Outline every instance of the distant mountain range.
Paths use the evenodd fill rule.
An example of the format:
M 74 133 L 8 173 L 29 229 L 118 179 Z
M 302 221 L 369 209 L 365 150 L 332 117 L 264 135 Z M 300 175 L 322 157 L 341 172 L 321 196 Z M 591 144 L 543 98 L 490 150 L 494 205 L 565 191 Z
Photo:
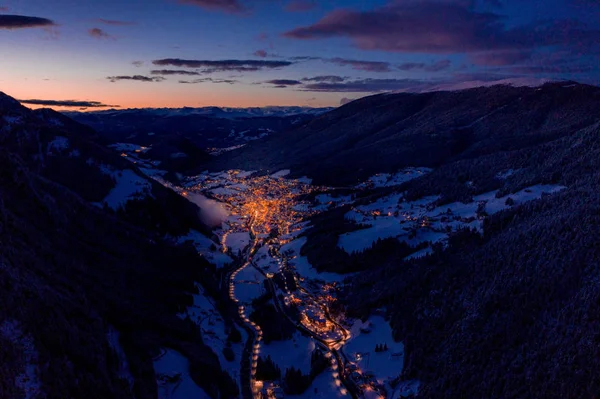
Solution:
M 163 117 L 196 115 L 215 118 L 232 119 L 267 117 L 284 117 L 298 115 L 319 115 L 334 109 L 332 108 L 319 108 L 292 106 L 287 107 L 283 106 L 272 106 L 268 107 L 237 108 L 223 107 L 204 107 L 194 108 L 190 107 L 176 108 L 143 108 L 121 109 L 112 109 L 99 111 L 81 112 L 65 112 L 63 113 L 77 119 L 78 115 L 82 114 L 108 116 L 117 116 L 126 114 L 131 115 L 150 115 Z
M 321 114 L 327 112 L 331 108 L 277 107 L 255 108 L 227 108 L 208 107 L 204 108 L 178 108 L 110 110 L 94 112 L 63 112 L 66 116 L 91 127 L 99 133 L 98 142 L 107 145 L 122 143 L 132 143 L 153 148 L 146 156 L 161 163 L 161 169 L 181 172 L 190 171 L 208 161 L 208 153 L 219 153 L 227 149 L 245 144 L 274 134 L 283 133 L 302 126 Z M 178 153 L 176 160 L 171 156 Z

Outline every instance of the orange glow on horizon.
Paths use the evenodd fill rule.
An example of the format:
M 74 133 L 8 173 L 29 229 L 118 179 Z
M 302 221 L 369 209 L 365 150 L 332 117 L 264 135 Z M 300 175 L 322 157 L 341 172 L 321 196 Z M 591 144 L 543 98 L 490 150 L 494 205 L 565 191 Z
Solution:
M 244 108 L 249 107 L 282 106 L 299 106 L 322 107 L 339 105 L 339 93 L 324 93 L 315 98 L 314 93 L 301 92 L 290 89 L 281 89 L 257 87 L 242 84 L 234 85 L 208 83 L 192 85 L 185 85 L 169 82 L 148 83 L 144 82 L 121 82 L 113 83 L 95 80 L 90 82 L 51 81 L 10 81 L 0 82 L 0 90 L 13 97 L 20 100 L 38 99 L 43 100 L 58 100 L 97 101 L 109 107 L 88 107 L 85 111 L 109 109 L 112 104 L 116 109 L 139 108 L 160 108 L 205 107 L 211 106 Z M 29 108 L 52 108 L 58 110 L 79 110 L 85 107 L 71 107 L 22 104 Z

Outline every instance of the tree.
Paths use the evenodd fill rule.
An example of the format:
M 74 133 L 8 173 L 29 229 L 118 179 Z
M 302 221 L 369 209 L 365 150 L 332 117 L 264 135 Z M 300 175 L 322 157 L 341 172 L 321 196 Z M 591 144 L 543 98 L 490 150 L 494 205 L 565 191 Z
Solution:
M 281 369 L 277 366 L 269 355 L 265 360 L 260 356 L 257 362 L 256 377 L 257 380 L 266 381 L 273 381 L 281 379 Z

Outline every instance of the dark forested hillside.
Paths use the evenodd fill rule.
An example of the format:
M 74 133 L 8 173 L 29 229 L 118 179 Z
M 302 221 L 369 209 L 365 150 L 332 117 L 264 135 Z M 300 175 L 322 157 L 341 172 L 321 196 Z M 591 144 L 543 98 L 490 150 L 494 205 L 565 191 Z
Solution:
M 402 261 L 392 255 L 374 265 L 355 279 L 346 296 L 348 309 L 357 316 L 381 306 L 387 307 L 395 335 L 405 343 L 407 356 L 403 378 L 421 380 L 420 398 L 482 397 L 489 398 L 592 398 L 598 395 L 600 382 L 594 370 L 600 365 L 596 342 L 600 334 L 598 319 L 600 295 L 597 284 L 600 279 L 600 255 L 597 236 L 600 229 L 598 183 L 600 179 L 600 126 L 596 122 L 583 129 L 557 131 L 559 138 L 538 145 L 443 165 L 429 175 L 406 185 L 407 193 L 415 197 L 436 192 L 448 198 L 468 198 L 477 193 L 499 188 L 502 195 L 539 182 L 562 184 L 568 188 L 562 192 L 488 217 L 484 225 L 484 235 L 467 232 L 457 233 L 451 238 L 448 250 L 420 260 Z M 508 166 L 520 170 L 506 180 L 492 177 Z M 600 114 L 588 109 L 587 120 L 598 120 Z M 476 182 L 465 188 L 466 180 Z
M 202 231 L 206 229 L 200 221 L 199 208 L 142 174 L 135 166 L 113 151 L 97 143 L 99 136 L 94 130 L 50 109 L 43 109 L 32 111 L 15 102 L 10 106 L 0 107 L 0 132 L 3 148 L 19 156 L 25 165 L 42 176 L 67 187 L 87 201 L 103 206 L 103 201 L 118 184 L 117 180 L 125 173 L 133 176 L 146 187 L 144 193 L 140 193 L 136 201 L 128 201 L 119 214 L 127 220 L 142 227 L 155 229 L 161 232 L 175 235 L 183 233 L 192 228 Z M 0 94 L 6 102 L 10 102 L 10 97 Z M 117 211 L 116 206 L 107 211 Z
M 360 99 L 319 117 L 308 124 L 282 136 L 275 135 L 252 143 L 240 150 L 230 152 L 216 159 L 213 168 L 219 170 L 236 167 L 248 170 L 263 169 L 277 170 L 289 167 L 296 176 L 308 175 L 317 183 L 336 185 L 356 183 L 376 173 L 391 172 L 407 166 L 426 166 L 435 167 L 453 161 L 522 148 L 550 141 L 594 123 L 597 119 L 597 110 L 600 106 L 600 87 L 567 83 L 550 83 L 537 88 L 527 87 L 498 86 L 451 92 L 384 94 Z
M 72 164 L 71 168 L 83 166 L 88 156 L 114 168 L 129 167 L 87 139 L 94 138 L 94 132 L 49 111 L 31 112 L 7 96 L 0 95 L 0 246 L 0 398 L 33 397 L 38 393 L 48 398 L 155 398 L 157 389 L 152 360 L 165 347 L 176 349 L 190 361 L 190 375 L 212 397 L 237 397 L 236 384 L 221 369 L 217 356 L 204 344 L 200 331 L 194 323 L 175 315 L 191 302 L 195 282 L 215 270 L 190 247 L 173 247 L 159 238 L 166 232 L 185 231 L 190 225 L 201 227 L 196 210 L 187 215 L 176 207 L 186 204 L 171 199 L 160 185 L 154 191 L 153 201 L 169 200 L 174 210 L 165 211 L 157 205 L 155 215 L 139 211 L 140 217 L 117 215 L 92 204 L 99 189 L 102 196 L 115 183 L 110 180 L 95 180 L 99 173 L 86 175 L 88 170 L 71 170 L 60 162 L 68 162 L 68 155 L 47 146 L 59 136 L 69 138 L 69 151 L 78 151 L 71 157 L 85 161 Z M 125 355 L 126 369 L 108 335 L 114 331 Z M 77 185 L 77 179 L 91 179 L 90 185 Z M 142 220 L 166 220 L 163 226 Z M 31 391 L 24 397 L 23 388 Z

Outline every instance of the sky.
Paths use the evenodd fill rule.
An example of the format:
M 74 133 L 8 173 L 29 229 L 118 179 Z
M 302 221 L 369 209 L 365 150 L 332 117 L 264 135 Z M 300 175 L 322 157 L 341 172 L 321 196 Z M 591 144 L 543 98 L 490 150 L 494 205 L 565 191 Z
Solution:
M 335 106 L 366 95 L 390 91 L 421 91 L 456 89 L 499 83 L 535 85 L 548 80 L 572 80 L 597 85 L 600 79 L 600 0 L 127 0 L 0 0 L 0 90 L 33 107 L 48 106 L 59 109 L 82 109 L 203 106 L 247 107 L 275 105 Z

